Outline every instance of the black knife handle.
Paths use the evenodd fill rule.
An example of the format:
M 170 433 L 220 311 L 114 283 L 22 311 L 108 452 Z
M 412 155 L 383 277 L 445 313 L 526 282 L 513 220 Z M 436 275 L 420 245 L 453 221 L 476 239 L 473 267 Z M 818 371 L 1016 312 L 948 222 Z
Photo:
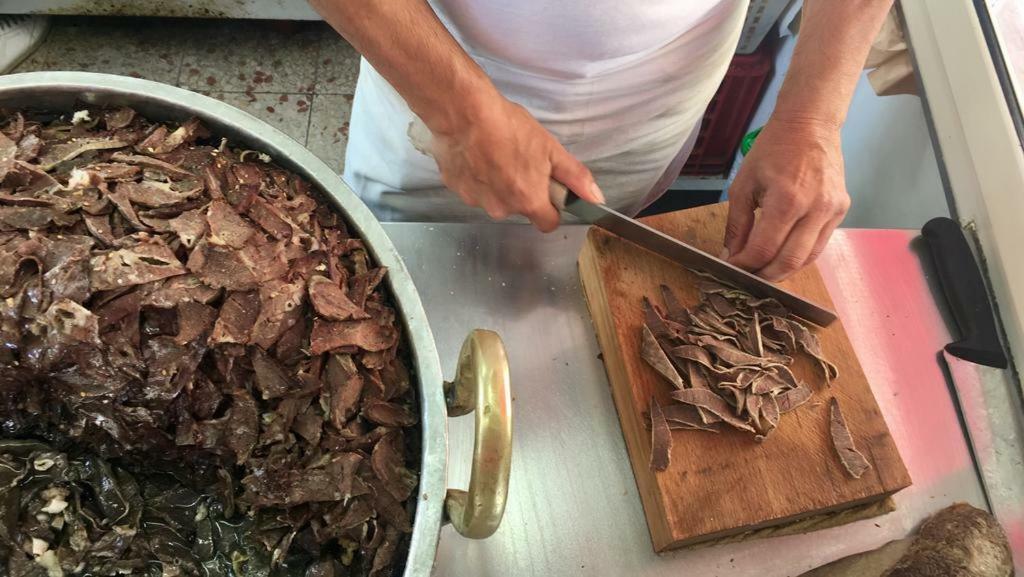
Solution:
M 922 229 L 922 235 L 929 247 L 940 283 L 960 331 L 960 339 L 946 345 L 945 350 L 955 356 L 971 362 L 999 368 L 1007 368 L 1007 360 L 1001 344 L 987 290 L 977 263 L 961 227 L 956 221 L 946 217 L 937 217 L 927 222 Z

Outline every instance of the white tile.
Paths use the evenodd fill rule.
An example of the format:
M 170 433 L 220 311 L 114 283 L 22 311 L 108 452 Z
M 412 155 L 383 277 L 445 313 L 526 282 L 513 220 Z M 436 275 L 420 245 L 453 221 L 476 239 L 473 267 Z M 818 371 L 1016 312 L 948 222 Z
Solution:
M 315 93 L 320 94 L 353 94 L 359 70 L 359 54 L 351 45 L 332 29 L 326 27 L 320 39 L 319 57 Z
M 198 91 L 212 97 L 216 98 L 234 106 L 264 121 L 283 132 L 302 145 L 306 142 L 307 130 L 309 124 L 312 95 L 308 94 L 262 93 L 213 92 L 205 91 Z
M 318 49 L 318 23 L 302 22 L 227 21 L 198 21 L 192 32 L 194 40 L 186 50 L 178 84 L 189 89 L 223 92 L 250 92 L 297 93 L 312 92 L 315 81 Z
M 307 142 L 307 148 L 340 174 L 344 167 L 344 158 L 347 141 L 352 100 L 352 95 L 321 95 L 314 95 L 309 132 Z
M 144 78 L 170 84 L 176 83 L 182 58 L 185 34 L 188 28 L 184 21 L 125 18 L 55 18 L 49 34 L 40 47 L 16 68 L 15 72 L 50 70 L 67 70 L 109 73 Z

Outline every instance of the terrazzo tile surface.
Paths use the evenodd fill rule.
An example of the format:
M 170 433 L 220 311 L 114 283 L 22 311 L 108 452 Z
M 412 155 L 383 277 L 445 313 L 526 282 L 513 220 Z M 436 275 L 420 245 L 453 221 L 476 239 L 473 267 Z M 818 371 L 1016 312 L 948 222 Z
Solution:
M 134 76 L 176 85 L 218 98 L 263 120 L 309 148 L 337 172 L 343 169 L 349 117 L 359 64 L 359 54 L 325 23 L 227 20 L 214 19 L 54 17 L 46 40 L 14 72 L 45 70 L 77 70 Z
M 342 173 L 344 166 L 344 159 L 347 141 L 352 100 L 352 95 L 328 95 L 318 94 L 313 96 L 313 101 L 307 143 L 309 150 L 315 154 L 337 172 Z

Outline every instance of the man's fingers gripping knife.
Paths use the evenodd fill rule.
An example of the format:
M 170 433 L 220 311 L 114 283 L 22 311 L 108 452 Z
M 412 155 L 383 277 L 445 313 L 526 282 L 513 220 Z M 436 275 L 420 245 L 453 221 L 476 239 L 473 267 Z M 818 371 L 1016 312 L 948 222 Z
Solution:
M 776 256 L 803 212 L 796 203 L 783 203 L 775 202 L 763 207 L 754 222 L 746 242 L 738 252 L 731 255 L 729 261 L 732 265 L 751 271 L 759 271 L 770 263 Z
M 577 196 L 586 201 L 597 204 L 603 204 L 606 200 L 590 171 L 584 164 L 567 151 L 561 145 L 556 143 L 551 155 L 551 178 L 564 185 Z
M 782 280 L 797 271 L 807 262 L 811 255 L 820 234 L 827 221 L 809 215 L 799 221 L 793 228 L 781 247 L 770 262 L 757 273 L 767 280 L 774 282 Z
M 729 207 L 724 240 L 725 258 L 732 254 L 738 254 L 746 243 L 755 221 L 756 204 L 754 200 L 753 188 L 741 173 L 728 192 Z
M 533 224 L 539 230 L 545 233 L 553 231 L 558 227 L 560 220 L 559 210 L 555 208 L 546 197 L 532 203 L 524 209 L 523 213 Z

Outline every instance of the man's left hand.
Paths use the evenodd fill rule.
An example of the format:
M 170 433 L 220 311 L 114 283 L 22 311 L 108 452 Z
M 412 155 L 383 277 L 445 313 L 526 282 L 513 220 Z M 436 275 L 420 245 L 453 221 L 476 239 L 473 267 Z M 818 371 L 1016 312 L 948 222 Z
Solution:
M 846 191 L 838 125 L 806 120 L 771 119 L 758 136 L 729 191 L 730 206 L 724 242 L 729 262 L 774 282 L 784 279 L 816 259 L 849 208 L 850 200 Z

